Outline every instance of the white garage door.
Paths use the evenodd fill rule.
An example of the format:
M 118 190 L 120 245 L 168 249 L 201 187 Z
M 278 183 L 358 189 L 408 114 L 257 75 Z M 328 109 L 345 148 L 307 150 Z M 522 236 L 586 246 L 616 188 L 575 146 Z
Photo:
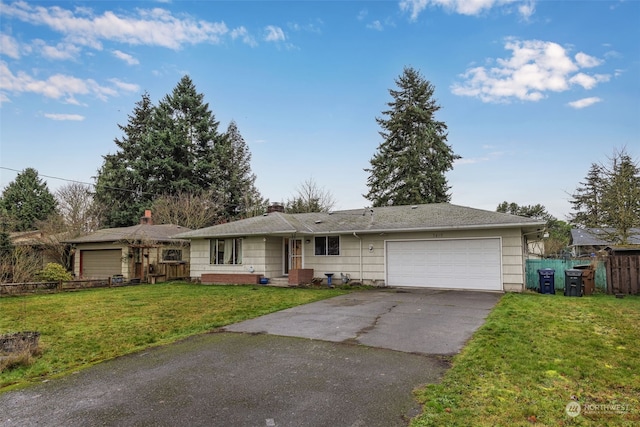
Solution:
M 392 286 L 488 290 L 503 290 L 501 276 L 501 255 L 500 238 L 484 238 L 482 239 L 454 239 L 403 241 L 387 241 L 386 246 L 386 259 L 387 285 Z
M 121 249 L 114 250 L 108 249 L 110 250 L 85 250 L 81 251 L 81 256 L 82 268 L 81 275 L 85 278 L 96 278 L 105 279 L 114 275 L 122 274 L 122 263 L 121 259 L 122 253 Z

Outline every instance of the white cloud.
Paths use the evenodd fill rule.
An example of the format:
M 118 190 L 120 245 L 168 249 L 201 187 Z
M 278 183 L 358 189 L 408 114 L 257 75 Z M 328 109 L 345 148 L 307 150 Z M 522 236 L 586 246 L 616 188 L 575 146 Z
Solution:
M 533 0 L 528 0 L 530 1 L 525 1 L 521 2 L 518 6 L 518 11 L 524 20 L 528 20 L 535 12 L 535 1 Z
M 115 57 L 125 62 L 129 65 L 138 65 L 140 61 L 131 55 L 123 52 L 119 50 L 113 50 L 112 53 Z
M 383 26 L 379 20 L 376 20 L 366 25 L 367 28 L 379 31 L 381 31 L 383 30 Z
M 477 67 L 471 68 L 461 75 L 463 82 L 452 85 L 451 90 L 455 95 L 476 97 L 485 102 L 506 102 L 513 98 L 528 101 L 538 101 L 546 97 L 548 92 L 559 92 L 569 90 L 572 85 L 579 85 L 586 89 L 591 89 L 601 82 L 608 81 L 610 76 L 601 74 L 589 75 L 579 71 L 581 67 L 592 67 L 602 62 L 598 59 L 582 53 L 576 55 L 576 63 L 571 59 L 563 47 L 555 43 L 536 40 L 521 41 L 509 39 L 505 45 L 505 49 L 510 50 L 512 54 L 510 58 L 492 61 L 497 65 L 493 67 Z
M 610 76 L 606 75 L 598 75 L 590 76 L 586 74 L 582 73 L 578 73 L 569 79 L 569 83 L 579 85 L 588 90 L 594 88 L 599 82 L 608 81 Z
M 86 118 L 84 116 L 75 114 L 60 114 L 50 113 L 46 113 L 43 115 L 47 118 L 58 121 L 82 121 Z
M 576 61 L 579 66 L 583 68 L 590 68 L 595 67 L 602 64 L 602 61 L 599 59 L 586 54 L 582 52 L 578 52 L 575 56 Z
M 80 52 L 80 48 L 73 44 L 69 43 L 59 43 L 55 46 L 47 45 L 45 41 L 39 39 L 33 40 L 33 45 L 36 50 L 39 50 L 42 55 L 43 56 L 49 59 L 58 60 L 67 60 L 76 58 Z
M 584 98 L 576 101 L 570 102 L 567 104 L 571 107 L 576 109 L 580 109 L 588 107 L 602 101 L 602 99 L 597 97 L 591 97 L 587 98 Z
M 98 49 L 102 49 L 101 40 L 117 41 L 134 45 L 147 45 L 178 49 L 187 44 L 195 44 L 204 42 L 219 43 L 228 30 L 224 22 L 209 22 L 184 16 L 180 17 L 173 16 L 169 11 L 160 8 L 148 9 L 137 9 L 137 15 L 119 15 L 111 11 L 107 11 L 100 15 L 96 15 L 89 8 L 80 8 L 68 10 L 58 6 L 47 7 L 30 5 L 25 2 L 20 1 L 10 4 L 0 3 L 0 14 L 36 25 L 43 25 L 66 36 L 68 41 Z
M 42 95 L 48 98 L 62 100 L 67 103 L 80 105 L 76 97 L 81 95 L 88 96 L 93 96 L 104 101 L 119 94 L 118 90 L 130 91 L 138 86 L 126 84 L 114 79 L 110 82 L 114 83 L 115 88 L 101 85 L 92 79 L 82 79 L 68 75 L 58 74 L 53 75 L 43 80 L 29 75 L 23 71 L 20 71 L 15 74 L 10 70 L 8 66 L 4 61 L 0 61 L 0 95 L 7 99 L 6 93 L 33 93 Z
M 140 89 L 139 85 L 123 82 L 118 79 L 114 78 L 108 80 L 115 85 L 118 88 L 126 92 L 138 92 Z
M 5 55 L 11 58 L 16 59 L 20 58 L 20 50 L 18 42 L 12 37 L 6 34 L 0 34 L 0 55 Z
M 493 8 L 508 5 L 516 2 L 518 0 L 400 0 L 399 5 L 401 10 L 410 12 L 410 19 L 415 21 L 420 14 L 429 6 L 440 7 L 455 13 L 474 16 L 479 15 Z M 529 0 L 524 2 L 518 2 L 518 12 L 527 20 L 535 11 L 535 0 Z
M 243 26 L 236 28 L 231 31 L 230 35 L 233 40 L 240 38 L 244 43 L 252 47 L 259 45 L 254 38 L 254 37 L 250 35 L 247 29 Z
M 271 42 L 275 42 L 284 41 L 285 39 L 285 35 L 283 31 L 280 27 L 270 25 L 265 28 L 266 35 L 265 36 L 265 41 Z

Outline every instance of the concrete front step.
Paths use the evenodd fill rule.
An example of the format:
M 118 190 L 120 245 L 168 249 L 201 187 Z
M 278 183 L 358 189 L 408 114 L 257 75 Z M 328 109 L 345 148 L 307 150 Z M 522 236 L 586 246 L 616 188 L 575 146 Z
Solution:
M 278 277 L 274 278 L 270 278 L 269 280 L 269 284 L 270 286 L 283 287 L 287 287 L 292 286 L 294 285 L 289 285 L 288 278 L 286 277 Z

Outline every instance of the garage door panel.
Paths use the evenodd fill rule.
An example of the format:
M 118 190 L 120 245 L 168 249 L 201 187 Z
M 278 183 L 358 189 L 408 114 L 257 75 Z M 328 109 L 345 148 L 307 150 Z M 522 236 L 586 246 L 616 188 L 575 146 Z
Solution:
M 496 238 L 481 239 L 418 240 L 414 241 L 388 241 L 386 249 L 387 283 L 391 286 L 399 286 L 489 290 L 502 290 L 501 269 L 501 256 L 500 239 Z
M 81 254 L 82 256 L 82 270 L 81 275 L 86 278 L 105 278 L 122 273 L 122 262 L 121 258 L 122 254 L 120 249 L 115 250 L 111 249 L 106 250 L 83 250 Z

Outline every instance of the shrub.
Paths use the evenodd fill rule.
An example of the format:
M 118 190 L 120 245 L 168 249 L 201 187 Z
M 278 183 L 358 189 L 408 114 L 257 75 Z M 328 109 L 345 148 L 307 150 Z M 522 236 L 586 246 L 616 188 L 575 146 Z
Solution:
M 68 281 L 72 280 L 72 276 L 62 265 L 55 263 L 48 263 L 43 270 L 39 273 L 39 277 L 45 281 Z

